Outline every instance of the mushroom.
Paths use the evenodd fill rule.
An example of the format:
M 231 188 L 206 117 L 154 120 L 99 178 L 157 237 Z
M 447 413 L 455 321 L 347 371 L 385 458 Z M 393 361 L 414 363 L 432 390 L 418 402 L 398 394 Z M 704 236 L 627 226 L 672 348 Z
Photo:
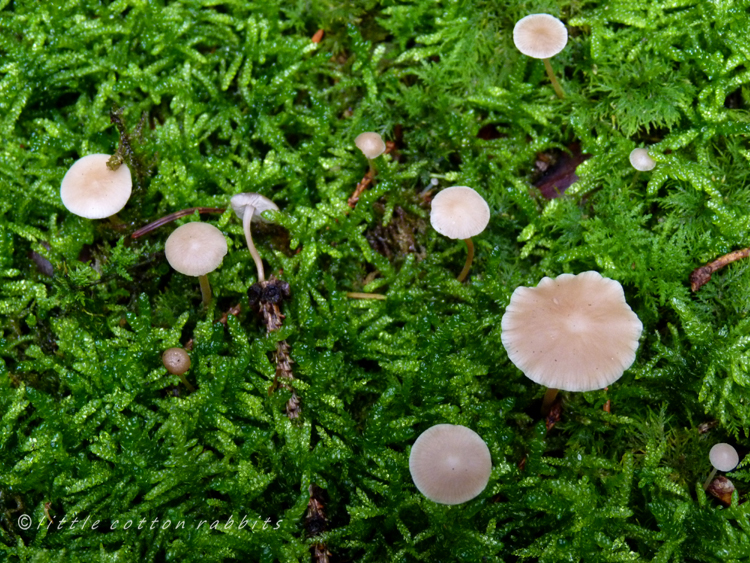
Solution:
M 173 269 L 183 274 L 191 276 L 198 276 L 204 305 L 209 306 L 211 299 L 211 290 L 207 275 L 219 266 L 228 249 L 226 240 L 220 230 L 211 224 L 200 222 L 191 222 L 178 227 L 168 238 L 165 245 L 165 253 L 167 260 Z
M 452 505 L 463 503 L 474 498 L 486 488 L 492 469 L 492 464 L 490 452 L 486 444 L 476 432 L 464 426 L 448 424 L 438 424 L 424 431 L 413 444 L 409 460 L 409 469 L 416 487 L 425 497 L 437 503 Z
M 647 149 L 643 148 L 637 148 L 630 152 L 629 158 L 631 165 L 638 171 L 651 171 L 656 166 L 656 162 L 650 157 Z
M 184 375 L 191 368 L 191 360 L 189 355 L 184 349 L 175 347 L 165 350 L 162 356 L 162 362 L 168 372 L 179 377 L 185 385 L 190 391 L 194 391 L 193 387 L 187 380 Z
M 727 472 L 732 470 L 739 464 L 739 456 L 735 448 L 726 443 L 716 443 L 711 449 L 709 453 L 709 460 L 714 468 L 704 483 L 703 488 L 707 489 L 714 477 L 717 471 Z
M 546 414 L 560 389 L 568 391 L 586 391 L 604 388 L 619 379 L 634 361 L 642 329 L 642 323 L 626 302 L 622 286 L 616 281 L 604 277 L 593 270 L 576 275 L 562 274 L 555 278 L 544 277 L 535 288 L 517 287 L 512 295 L 501 322 L 501 339 L 511 361 L 530 379 L 549 388 L 544 399 L 542 411 Z
M 558 97 L 563 98 L 564 93 L 553 72 L 549 59 L 563 50 L 567 43 L 568 35 L 565 25 L 558 19 L 548 14 L 531 14 L 518 21 L 514 27 L 513 38 L 515 46 L 524 54 L 533 58 L 542 59 L 548 76 Z
M 129 200 L 132 190 L 132 179 L 130 169 L 126 166 L 121 166 L 116 170 L 112 170 L 106 165 L 112 155 L 102 154 L 92 154 L 83 157 L 76 161 L 66 173 L 62 181 L 60 193 L 63 204 L 69 211 L 79 216 L 90 219 L 101 219 L 113 216 L 123 208 Z
M 371 161 L 385 152 L 386 146 L 382 138 L 378 133 L 372 132 L 366 132 L 357 136 L 355 140 L 355 144 L 369 161 Z
M 474 189 L 464 186 L 453 186 L 443 190 L 434 197 L 431 208 L 430 219 L 432 226 L 438 233 L 453 239 L 462 239 L 466 242 L 468 253 L 464 267 L 458 277 L 457 281 L 462 282 L 467 276 L 473 260 L 474 252 L 474 246 L 471 237 L 478 235 L 487 227 L 490 217 L 490 210 L 488 204 Z
M 230 203 L 238 218 L 242 219 L 244 232 L 249 251 L 256 265 L 258 282 L 265 282 L 264 268 L 262 260 L 253 243 L 251 232 L 251 221 L 268 223 L 261 215 L 262 212 L 269 210 L 278 211 L 279 209 L 275 203 L 266 197 L 256 193 L 240 193 L 231 198 Z

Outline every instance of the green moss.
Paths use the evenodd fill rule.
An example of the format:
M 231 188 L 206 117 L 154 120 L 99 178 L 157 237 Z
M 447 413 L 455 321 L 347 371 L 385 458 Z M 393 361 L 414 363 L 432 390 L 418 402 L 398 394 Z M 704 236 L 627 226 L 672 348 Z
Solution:
M 0 496 L 0 557 L 9 561 L 308 561 L 312 544 L 324 543 L 338 561 L 745 561 L 750 555 L 747 496 L 750 473 L 742 467 L 730 475 L 738 491 L 727 510 L 699 487 L 709 470 L 707 452 L 716 441 L 732 441 L 746 454 L 750 427 L 750 270 L 742 261 L 725 268 L 697 293 L 690 292 L 690 271 L 747 243 L 750 228 L 747 1 L 536 3 L 425 0 L 339 4 L 205 0 L 0 1 Z M 515 286 L 535 284 L 544 276 L 592 269 L 619 281 L 645 328 L 635 365 L 609 390 L 566 395 L 562 420 L 548 432 L 538 414 L 542 391 L 510 363 L 500 343 L 500 320 Z M 171 271 L 162 252 L 173 223 L 132 241 L 129 232 L 171 212 L 192 207 L 227 207 L 231 194 L 260 191 L 281 206 L 271 225 L 254 228 L 254 239 L 271 272 L 291 285 L 282 330 L 270 334 L 249 306 L 246 289 L 257 280 L 239 223 L 231 211 L 179 219 L 211 221 L 227 235 L 230 251 L 211 279 L 215 302 L 203 311 L 196 280 Z M 470 426 L 487 441 L 495 468 L 486 491 L 465 506 L 438 506 L 418 494 L 408 472 L 409 445 L 429 425 L 445 422 Z M 59 201 L 59 184 L 67 168 L 81 155 L 119 150 L 125 161 L 142 173 L 130 203 L 119 215 L 125 226 L 73 217 Z M 466 250 L 429 229 L 427 218 L 433 179 L 438 189 L 456 184 L 473 186 L 487 199 L 494 215 L 487 231 L 475 239 L 477 253 L 468 284 L 455 281 Z M 550 12 L 567 22 L 571 41 L 554 62 L 568 97 L 557 100 L 540 63 L 516 52 L 510 36 L 516 19 L 533 12 Z M 578 180 L 558 199 L 547 201 L 533 187 L 536 162 L 578 151 L 591 156 L 577 168 Z M 377 181 L 351 210 L 346 202 L 368 167 L 352 140 L 369 129 L 395 143 L 395 151 L 379 160 Z M 290 390 L 267 394 L 276 370 L 273 354 L 284 339 L 289 344 L 302 416 L 292 421 L 284 413 Z M 162 350 L 192 342 L 191 393 L 160 364 Z M 312 483 L 323 489 L 324 530 L 316 536 L 307 514 Z M 631 149 L 648 145 L 658 168 L 636 176 L 627 159 Z M 386 300 L 351 300 L 350 291 L 381 293 Z M 110 122 L 110 108 L 122 108 L 120 130 Z M 18 524 L 23 513 L 34 519 L 30 530 Z M 215 323 L 237 303 L 241 313 Z M 317 29 L 326 30 L 322 43 L 310 42 Z

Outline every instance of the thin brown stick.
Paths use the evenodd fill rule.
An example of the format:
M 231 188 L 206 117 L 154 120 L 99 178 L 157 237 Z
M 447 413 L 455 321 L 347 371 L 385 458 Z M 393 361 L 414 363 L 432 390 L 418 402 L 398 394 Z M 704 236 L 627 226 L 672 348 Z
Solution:
M 695 292 L 710 281 L 712 274 L 727 265 L 738 260 L 750 256 L 750 248 L 743 249 L 731 252 L 705 265 L 694 270 L 690 275 L 689 279 L 691 286 L 691 290 Z
M 373 180 L 373 170 L 371 167 L 363 178 L 357 185 L 353 193 L 347 202 L 350 208 L 354 209 L 362 193 L 369 187 Z
M 370 164 L 370 168 L 363 178 L 357 185 L 352 195 L 347 202 L 350 208 L 354 209 L 361 195 L 373 182 L 377 171 L 372 160 L 368 158 L 368 163 Z M 384 154 L 388 154 L 394 151 L 396 147 L 395 143 L 391 141 L 386 141 L 386 149 Z
M 365 293 L 353 292 L 346 292 L 347 297 L 357 299 L 368 299 L 385 300 L 387 296 L 380 294 Z
M 463 282 L 467 276 L 473 261 L 474 253 L 474 247 L 472 238 L 465 239 L 467 247 L 468 253 L 466 261 L 464 266 L 457 279 L 458 282 Z
M 196 210 L 199 213 L 214 213 L 221 214 L 227 209 L 223 208 L 194 207 L 175 212 L 161 218 L 139 229 L 132 233 L 131 238 L 134 239 L 138 238 L 154 230 L 159 227 L 185 216 L 192 215 Z

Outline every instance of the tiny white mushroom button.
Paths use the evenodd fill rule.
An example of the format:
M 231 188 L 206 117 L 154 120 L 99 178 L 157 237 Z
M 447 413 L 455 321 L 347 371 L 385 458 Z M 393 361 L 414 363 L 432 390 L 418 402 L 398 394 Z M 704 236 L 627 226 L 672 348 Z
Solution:
M 653 170 L 657 163 L 650 157 L 647 149 L 643 148 L 635 148 L 630 154 L 629 159 L 632 166 L 639 171 L 648 171 Z
M 718 443 L 712 447 L 709 453 L 709 458 L 712 465 L 719 471 L 725 472 L 733 470 L 739 464 L 739 457 L 736 449 L 729 444 L 725 443 Z

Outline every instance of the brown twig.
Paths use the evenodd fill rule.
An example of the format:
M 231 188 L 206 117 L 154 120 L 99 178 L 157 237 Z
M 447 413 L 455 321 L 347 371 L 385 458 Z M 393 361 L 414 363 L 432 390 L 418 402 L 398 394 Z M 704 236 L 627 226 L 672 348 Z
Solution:
M 265 325 L 268 334 L 277 331 L 282 327 L 285 316 L 281 313 L 279 305 L 290 296 L 290 289 L 288 283 L 272 276 L 269 280 L 253 284 L 248 290 L 249 305 L 257 310 Z M 269 397 L 279 386 L 291 392 L 291 396 L 286 405 L 287 418 L 294 419 L 301 415 L 300 399 L 291 383 L 295 379 L 291 366 L 295 362 L 291 359 L 289 344 L 284 340 L 276 343 L 275 361 L 276 369 L 274 380 L 268 390 Z
M 323 491 L 316 484 L 311 484 L 309 488 L 310 498 L 306 515 L 305 516 L 305 526 L 308 537 L 313 538 L 326 531 L 328 521 L 325 515 L 322 495 Z M 321 542 L 312 544 L 311 549 L 314 563 L 329 563 L 329 558 L 331 554 L 327 549 L 325 543 Z
M 196 210 L 199 213 L 215 213 L 220 214 L 225 212 L 226 208 L 194 207 L 174 212 L 155 221 L 144 226 L 132 233 L 131 238 L 134 239 L 138 238 L 154 230 L 159 227 L 185 216 L 192 215 Z
M 363 178 L 357 185 L 355 190 L 347 202 L 350 208 L 354 209 L 361 195 L 369 186 L 373 180 L 373 170 L 370 168 Z
M 705 265 L 694 270 L 690 275 L 689 279 L 691 286 L 691 290 L 695 292 L 710 281 L 712 274 L 727 265 L 738 260 L 750 256 L 750 248 L 743 249 L 731 252 Z
M 118 147 L 115 152 L 110 158 L 107 163 L 108 168 L 112 170 L 117 170 L 124 161 L 134 173 L 136 181 L 136 185 L 139 190 L 143 187 L 143 180 L 146 175 L 150 173 L 149 166 L 142 163 L 132 145 L 132 137 L 128 134 L 126 126 L 122 119 L 123 107 L 110 109 L 110 122 L 118 129 L 119 139 Z M 147 113 L 143 112 L 140 120 L 134 131 L 135 138 L 141 141 L 143 126 L 147 118 Z

